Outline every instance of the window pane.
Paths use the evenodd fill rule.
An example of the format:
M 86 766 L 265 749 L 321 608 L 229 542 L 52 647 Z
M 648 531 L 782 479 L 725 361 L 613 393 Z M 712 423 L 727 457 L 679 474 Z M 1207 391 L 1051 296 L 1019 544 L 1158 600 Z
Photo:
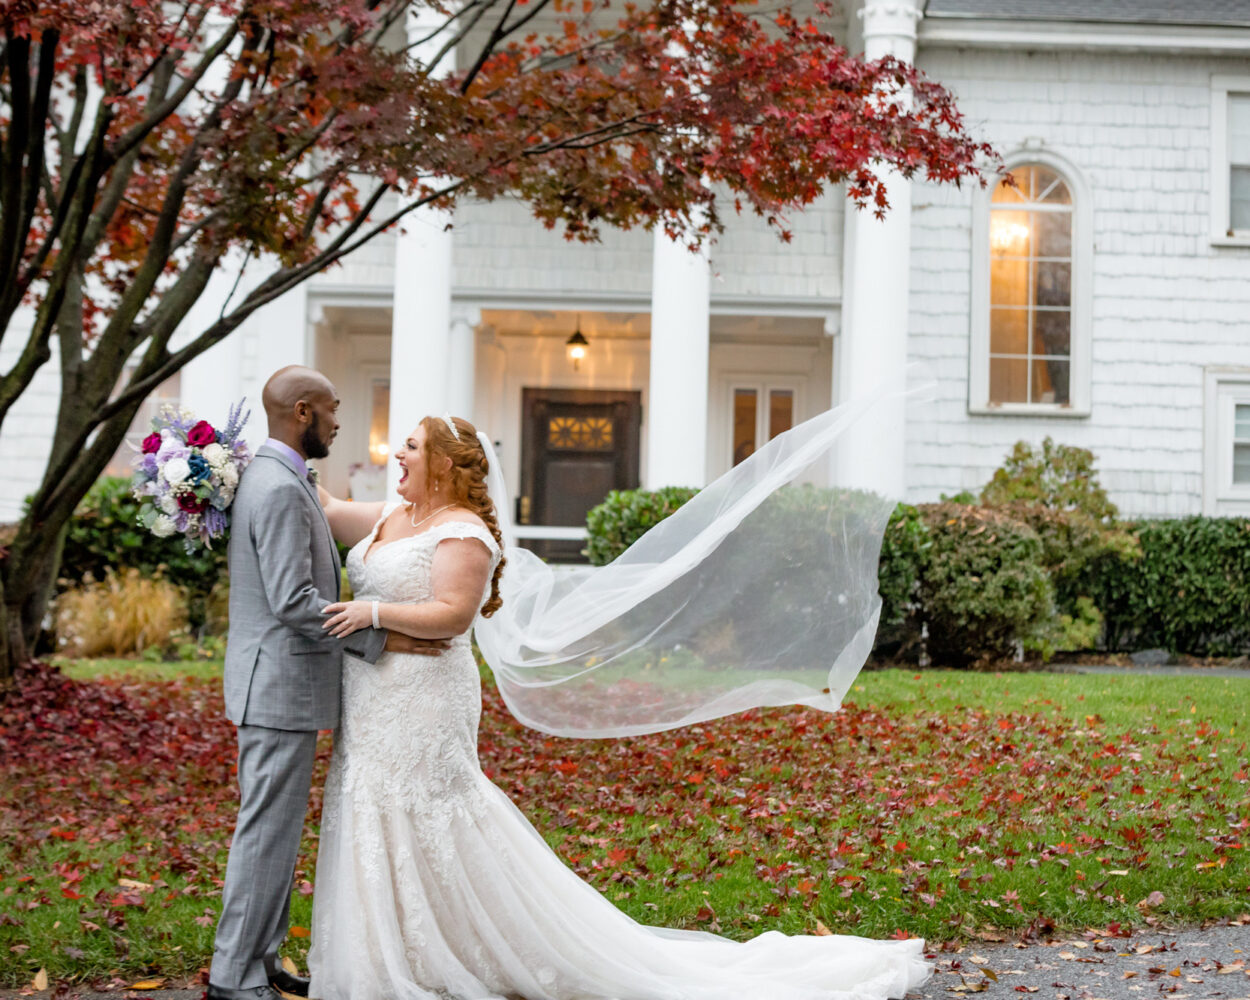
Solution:
M 736 389 L 734 393 L 733 432 L 733 464 L 735 465 L 751 455 L 755 449 L 757 392 L 752 389 Z
M 1250 485 L 1250 444 L 1236 444 L 1234 450 L 1233 483 L 1239 485 Z
M 1071 265 L 1067 263 L 1043 262 L 1037 265 L 1035 285 L 1035 304 L 1039 306 L 1049 306 L 1068 307 L 1071 302 Z
M 1028 359 L 1016 359 L 990 358 L 990 402 L 995 404 L 1028 403 Z
M 1031 402 L 1046 404 L 1067 404 L 1069 400 L 1069 362 L 1065 360 L 1046 359 L 1032 361 L 1032 387 Z
M 1250 94 L 1230 94 L 1228 100 L 1228 146 L 1230 163 L 1250 167 Z
M 1010 171 L 1018 186 L 1012 187 L 1003 182 L 997 183 L 992 196 L 992 201 L 1006 203 L 1023 201 L 1027 199 L 1027 194 L 1031 167 L 1022 167 Z
M 1068 186 L 1056 176 L 1048 187 L 1039 194 L 1037 200 L 1046 204 L 1071 205 L 1071 196 Z
M 1029 262 L 1027 258 L 1002 258 L 996 257 L 991 260 L 990 300 L 992 305 L 1026 307 L 1029 301 Z
M 769 440 L 793 427 L 793 392 L 789 390 L 770 390 Z
M 370 461 L 375 465 L 385 465 L 389 457 L 389 415 L 390 393 L 389 380 L 375 380 L 372 385 L 371 415 L 369 434 L 369 447 Z
M 1072 217 L 1069 212 L 1037 212 L 1031 214 L 1036 229 L 1035 254 L 1040 257 L 1061 258 L 1070 258 L 1072 249 L 1071 238 L 1071 227 Z
M 1237 231 L 1245 231 L 1250 230 L 1250 166 L 1245 167 L 1233 167 L 1230 172 L 1230 229 Z
M 991 310 L 990 347 L 991 354 L 1028 354 L 1028 311 L 1024 309 L 1002 309 L 996 308 Z
M 1033 354 L 1038 355 L 1067 357 L 1071 354 L 1070 313 L 1065 311 L 1039 311 L 1034 314 Z
M 1056 204 L 1070 204 L 1070 197 L 1067 186 L 1056 172 L 1046 167 L 1036 167 L 1035 174 L 1033 200 L 1040 202 Z
M 991 253 L 996 256 L 1025 256 L 1029 254 L 1030 220 L 1031 213 L 1021 211 L 993 210 L 991 214 L 990 229 L 990 239 Z
M 1237 404 L 1235 408 L 1234 429 L 1234 438 L 1239 441 L 1250 443 L 1250 404 Z

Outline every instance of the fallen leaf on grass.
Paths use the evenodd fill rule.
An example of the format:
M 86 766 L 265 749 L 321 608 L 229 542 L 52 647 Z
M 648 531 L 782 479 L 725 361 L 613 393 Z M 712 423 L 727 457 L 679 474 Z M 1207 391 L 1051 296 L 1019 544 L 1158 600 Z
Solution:
M 45 968 L 40 968 L 34 978 L 31 985 L 33 989 L 41 991 L 48 989 L 48 976 Z
M 289 928 L 290 936 L 298 938 L 306 938 L 310 936 L 310 933 L 309 929 L 301 926 L 293 926 Z
M 816 923 L 815 934 L 818 936 L 832 936 L 832 933 L 829 928 L 820 921 L 818 919 Z
M 118 878 L 118 885 L 124 888 L 128 888 L 143 891 L 148 891 L 152 889 L 152 884 L 126 878 Z
M 289 957 L 284 956 L 281 963 L 283 968 L 291 975 L 298 975 L 299 973 L 298 969 L 294 962 Z
M 145 979 L 130 984 L 129 989 L 138 990 L 157 990 L 165 987 L 165 979 Z

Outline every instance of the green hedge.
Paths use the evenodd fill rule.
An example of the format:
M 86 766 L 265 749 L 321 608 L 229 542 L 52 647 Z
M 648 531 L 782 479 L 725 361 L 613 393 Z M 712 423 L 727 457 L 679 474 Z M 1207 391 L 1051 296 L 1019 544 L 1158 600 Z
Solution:
M 1042 563 L 1043 547 L 1040 537 L 1030 526 L 994 509 L 950 503 L 926 504 L 918 507 L 929 541 L 922 551 L 918 583 L 918 617 L 928 626 L 926 649 L 933 663 L 943 666 L 961 666 L 1007 658 L 1015 654 L 1017 645 L 1038 637 L 1054 616 L 1054 590 Z
M 587 514 L 588 547 L 583 551 L 592 565 L 604 565 L 613 560 L 648 530 L 673 513 L 697 493 L 698 489 L 679 487 L 666 487 L 656 491 L 641 490 L 613 491 Z
M 188 596 L 189 615 L 192 626 L 197 628 L 221 614 L 222 592 L 226 583 L 226 537 L 219 539 L 211 550 L 200 549 L 192 554 L 187 553 L 180 537 L 156 538 L 137 524 L 139 505 L 130 493 L 130 478 L 104 477 L 95 483 L 80 504 L 69 524 L 60 573 L 63 589 L 80 583 L 87 574 L 102 581 L 108 568 L 137 568 L 143 575 L 161 576 L 185 590 Z
M 1104 647 L 1115 650 L 1157 648 L 1197 655 L 1232 656 L 1250 653 L 1250 519 L 1194 517 L 1171 520 L 1144 521 L 1128 526 L 1140 548 L 1139 558 L 1112 551 L 1093 561 L 1083 572 L 1079 585 L 1092 599 L 1104 617 Z

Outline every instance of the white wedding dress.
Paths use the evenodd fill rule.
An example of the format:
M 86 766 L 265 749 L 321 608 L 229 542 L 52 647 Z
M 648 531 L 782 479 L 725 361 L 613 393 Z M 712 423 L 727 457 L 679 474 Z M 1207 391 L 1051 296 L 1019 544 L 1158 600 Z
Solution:
M 703 932 L 651 928 L 634 922 L 564 865 L 515 806 L 481 771 L 476 751 L 481 702 L 479 674 L 466 633 L 438 658 L 385 653 L 374 666 L 347 656 L 344 666 L 342 716 L 325 791 L 310 954 L 311 996 L 332 1000 L 471 1000 L 880 1000 L 901 997 L 929 977 L 921 940 L 879 941 L 847 936 L 792 937 L 769 931 L 744 944 Z M 472 523 L 452 522 L 379 547 L 363 560 L 378 528 L 353 548 L 346 563 L 356 597 L 406 603 L 430 599 L 431 563 L 439 541 L 450 538 L 478 538 L 498 559 L 499 549 L 488 533 Z

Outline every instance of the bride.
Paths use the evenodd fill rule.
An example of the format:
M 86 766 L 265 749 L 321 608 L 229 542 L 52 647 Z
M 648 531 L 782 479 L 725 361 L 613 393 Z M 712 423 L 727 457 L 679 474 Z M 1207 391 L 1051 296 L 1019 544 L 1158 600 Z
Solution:
M 327 607 L 326 629 L 339 636 L 372 624 L 420 638 L 453 637 L 449 651 L 436 658 L 386 653 L 373 665 L 346 656 L 341 721 L 325 792 L 310 951 L 310 995 L 328 1000 L 514 1000 L 878 1000 L 901 997 L 928 978 L 922 940 L 878 941 L 838 935 L 791 937 L 770 931 L 742 944 L 709 933 L 647 927 L 636 923 L 568 869 L 508 798 L 482 772 L 476 755 L 481 686 L 468 632 L 479 615 L 487 619 L 501 608 L 502 534 L 488 486 L 488 448 L 467 420 L 426 417 L 397 452 L 402 503 L 352 503 L 321 496 L 336 539 L 352 546 L 346 565 L 356 600 Z

